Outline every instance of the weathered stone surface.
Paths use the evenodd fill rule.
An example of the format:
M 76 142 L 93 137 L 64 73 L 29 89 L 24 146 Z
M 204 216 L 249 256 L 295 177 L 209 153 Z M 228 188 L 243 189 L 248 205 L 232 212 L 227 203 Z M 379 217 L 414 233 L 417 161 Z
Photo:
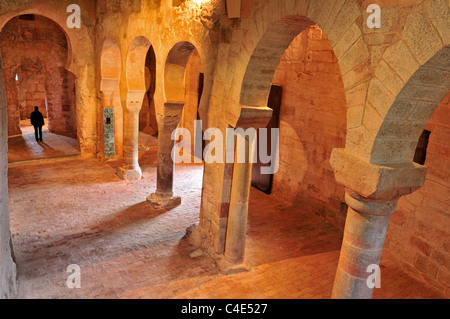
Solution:
M 104 140 L 112 137 L 103 131 L 103 111 L 106 107 L 114 109 L 114 135 L 116 158 L 124 164 L 118 174 L 129 179 L 140 177 L 138 138 L 139 126 L 149 133 L 160 133 L 156 202 L 173 201 L 173 165 L 169 153 L 173 146 L 167 126 L 163 132 L 155 126 L 168 119 L 175 126 L 191 128 L 198 115 L 203 121 L 203 129 L 216 127 L 224 131 L 229 126 L 262 126 L 270 115 L 265 108 L 271 84 L 280 84 L 285 88 L 282 104 L 280 170 L 275 177 L 275 194 L 282 194 L 297 206 L 306 207 L 342 228 L 345 216 L 344 185 L 360 197 L 358 202 L 391 202 L 415 190 L 426 180 L 418 198 L 401 201 L 400 217 L 394 217 L 387 245 L 416 277 L 433 283 L 444 292 L 449 275 L 445 262 L 446 232 L 436 224 L 448 221 L 446 196 L 448 177 L 450 148 L 446 144 L 449 134 L 448 115 L 440 113 L 441 122 L 432 122 L 427 128 L 432 131 L 427 155 L 428 171 L 411 163 L 418 139 L 429 119 L 449 90 L 448 0 L 382 1 L 382 29 L 369 29 L 365 26 L 367 1 L 346 0 L 272 1 L 262 0 L 246 1 L 243 19 L 231 20 L 227 18 L 226 1 L 206 1 L 200 5 L 192 1 L 96 1 L 80 0 L 83 27 L 71 30 L 66 24 L 66 1 L 32 1 L 12 0 L 0 7 L 0 26 L 9 34 L 20 34 L 18 39 L 10 39 L 6 63 L 13 61 L 15 50 L 34 37 L 33 32 L 17 32 L 7 22 L 19 14 L 35 14 L 53 20 L 63 31 L 66 44 L 58 58 L 49 50 L 43 53 L 61 60 L 61 55 L 67 54 L 66 64 L 58 63 L 62 86 L 49 95 L 49 117 L 55 104 L 61 105 L 58 125 L 76 130 L 83 155 L 105 157 Z M 236 204 L 231 201 L 232 185 L 247 185 L 249 177 L 233 177 L 233 165 L 206 163 L 204 168 L 200 220 L 194 233 L 203 251 L 218 260 L 224 260 L 229 209 L 245 214 L 245 200 Z M 15 87 L 15 68 L 7 68 L 7 100 L 22 102 L 2 123 L 12 132 L 19 133 L 16 121 L 34 104 L 43 99 L 43 92 L 48 89 L 41 75 L 29 76 L 18 91 Z M 342 296 L 361 297 L 369 296 L 344 275 L 342 279 Z M 361 266 L 353 256 L 344 268 L 347 274 Z M 199 73 L 204 73 L 202 98 L 199 102 Z M 256 106 L 265 115 L 258 117 L 249 106 Z M 359 254 L 346 247 L 343 255 L 354 256 Z M 362 246 L 360 256 L 371 258 Z M 345 151 L 335 151 L 331 156 L 331 149 L 345 147 Z M 246 237 L 239 222 L 240 238 Z M 152 63 L 144 63 L 152 51 Z M 5 139 L 0 145 L 0 151 L 7 147 Z M 2 185 L 0 193 L 6 194 L 7 186 Z M 363 209 L 347 198 L 356 209 Z M 336 179 L 329 162 L 330 156 Z M 138 116 L 143 105 L 146 109 Z
M 7 128 L 7 109 L 4 79 L 3 81 L 2 60 L 0 56 L 0 298 L 10 298 L 14 297 L 17 291 L 16 274 L 16 266 L 13 260 L 13 248 L 10 230 L 8 199 L 7 156 L 7 139 L 8 135 Z
M 155 193 L 151 193 L 147 198 L 147 201 L 153 209 L 167 209 L 179 206 L 181 203 L 181 197 L 177 196 L 174 196 L 170 194 Z
M 11 20 L 3 27 L 0 38 L 0 46 L 4 62 L 5 78 L 7 79 L 9 130 L 8 135 L 22 134 L 19 127 L 19 120 L 29 119 L 34 107 L 38 106 L 45 117 L 49 119 L 48 123 L 50 132 L 61 134 L 76 133 L 75 76 L 65 69 L 68 53 L 68 45 L 66 37 L 62 29 L 55 23 L 49 19 L 39 16 L 35 16 L 35 20 L 28 21 L 17 17 Z M 19 108 L 20 117 L 13 117 Z M 12 94 L 15 90 L 18 94 Z
M 414 163 L 408 164 L 394 164 L 391 166 L 383 166 L 371 164 L 340 149 L 334 149 L 331 156 L 330 162 L 335 174 L 336 180 L 347 188 L 360 195 L 366 198 L 376 200 L 380 199 L 385 200 L 394 200 L 404 195 L 409 194 L 421 187 L 425 181 L 426 167 Z

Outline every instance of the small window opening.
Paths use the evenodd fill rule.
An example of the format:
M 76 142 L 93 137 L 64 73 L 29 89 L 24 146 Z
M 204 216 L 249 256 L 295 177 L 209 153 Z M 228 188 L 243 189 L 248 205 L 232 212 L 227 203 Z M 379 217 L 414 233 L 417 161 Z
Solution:
M 425 129 L 420 138 L 416 149 L 414 158 L 414 162 L 420 164 L 420 165 L 424 165 L 426 160 L 427 146 L 428 148 L 429 139 L 431 132 L 426 130 Z

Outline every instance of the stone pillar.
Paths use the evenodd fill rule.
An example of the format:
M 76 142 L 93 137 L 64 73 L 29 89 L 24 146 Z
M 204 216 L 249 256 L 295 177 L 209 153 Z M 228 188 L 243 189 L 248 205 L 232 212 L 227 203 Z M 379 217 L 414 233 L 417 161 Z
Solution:
M 174 163 L 172 157 L 172 150 L 176 142 L 172 140 L 172 133 L 177 127 L 180 121 L 184 104 L 180 103 L 165 103 L 164 110 L 164 114 L 157 114 L 158 126 L 158 152 L 157 175 L 157 183 L 156 192 L 147 197 L 147 202 L 155 209 L 175 207 L 181 204 L 181 198 L 177 196 L 173 196 L 173 183 Z
M 118 168 L 116 172 L 119 177 L 125 180 L 136 180 L 142 178 L 142 171 L 139 165 L 138 160 L 139 117 L 139 114 L 142 104 L 143 97 L 145 93 L 144 91 L 137 91 L 135 92 L 128 92 L 127 97 L 127 106 L 124 110 L 123 119 L 123 162 L 122 167 Z
M 231 265 L 238 265 L 244 263 L 244 257 L 246 237 L 248 210 L 248 203 L 250 191 L 252 171 L 252 164 L 247 153 L 245 163 L 237 163 L 236 156 L 233 171 L 233 178 L 231 191 L 230 204 L 226 237 L 224 259 Z M 249 144 L 249 138 L 237 134 L 237 139 L 241 139 L 245 141 L 245 149 L 248 149 L 250 154 L 253 152 L 255 143 Z
M 349 206 L 347 216 L 339 262 L 336 274 L 332 298 L 346 298 L 369 299 L 372 297 L 373 289 L 368 287 L 367 279 L 373 270 L 367 270 L 370 265 L 379 265 L 383 247 L 391 215 L 397 207 L 397 202 L 380 202 L 370 201 L 347 189 L 346 197 L 346 201 Z
M 142 171 L 139 165 L 138 160 L 138 149 L 139 127 L 139 110 L 130 110 L 126 109 L 124 113 L 124 122 L 123 145 L 123 162 L 122 167 L 118 168 L 117 175 L 121 178 L 125 180 L 136 180 L 142 178 Z
M 248 266 L 245 263 L 245 253 L 246 235 L 248 211 L 248 203 L 250 192 L 252 172 L 252 162 L 257 159 L 253 157 L 256 144 L 256 133 L 253 140 L 244 132 L 235 132 L 235 148 L 233 172 L 229 207 L 225 241 L 225 251 L 223 257 L 219 262 L 219 266 L 222 272 L 229 273 L 244 271 L 248 270 Z M 272 116 L 272 108 L 264 107 L 241 106 L 241 110 L 240 115 L 236 122 L 235 127 L 247 130 L 254 129 L 255 134 L 259 128 L 264 128 L 270 120 Z M 245 151 L 245 160 L 239 164 L 238 158 L 240 153 Z
M 367 267 L 371 265 L 378 267 L 391 215 L 396 209 L 398 199 L 402 196 L 410 193 L 421 187 L 425 180 L 426 168 L 415 163 L 384 165 L 372 164 L 341 149 L 334 149 L 330 161 L 335 173 L 336 180 L 346 187 L 346 202 L 349 206 L 347 215 L 343 241 L 332 294 L 332 298 L 365 299 L 371 299 L 373 292 L 373 285 L 368 285 L 368 279 L 373 273 L 373 269 Z

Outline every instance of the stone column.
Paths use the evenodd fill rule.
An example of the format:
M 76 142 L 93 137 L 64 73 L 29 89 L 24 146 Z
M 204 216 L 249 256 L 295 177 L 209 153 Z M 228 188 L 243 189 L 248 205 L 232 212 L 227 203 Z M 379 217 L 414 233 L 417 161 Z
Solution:
M 184 104 L 180 103 L 165 103 L 164 110 L 164 114 L 157 114 L 158 126 L 158 152 L 157 175 L 157 183 L 156 192 L 147 197 L 147 202 L 155 209 L 175 207 L 181 204 L 181 198 L 177 196 L 173 196 L 173 183 L 174 163 L 172 157 L 172 150 L 176 142 L 172 140 L 172 133 L 177 127 L 180 121 L 182 111 Z
M 117 173 L 119 177 L 125 180 L 136 180 L 142 178 L 142 171 L 139 165 L 138 160 L 138 149 L 139 127 L 139 110 L 130 110 L 126 109 L 124 113 L 124 122 L 123 145 L 123 162 L 122 167 L 118 168 Z
M 365 299 L 371 299 L 373 292 L 373 285 L 368 285 L 368 278 L 374 276 L 374 270 L 368 267 L 373 264 L 378 269 L 391 214 L 395 211 L 398 199 L 402 196 L 410 193 L 421 187 L 425 181 L 426 167 L 413 163 L 406 164 L 378 165 L 372 164 L 348 153 L 341 149 L 334 149 L 330 162 L 335 173 L 336 180 L 346 187 L 346 202 L 349 206 L 347 215 L 343 241 L 332 294 L 332 298 Z
M 367 281 L 373 270 L 367 268 L 371 265 L 379 265 L 383 247 L 391 215 L 397 207 L 397 201 L 389 202 L 376 202 L 365 199 L 349 190 L 346 191 L 346 201 L 349 207 L 348 209 L 343 241 L 332 296 L 334 298 L 347 298 L 368 299 L 372 298 L 373 288 L 369 288 Z
M 236 156 L 233 171 L 233 178 L 231 192 L 228 220 L 224 258 L 229 265 L 239 265 L 244 262 L 248 209 L 248 203 L 250 192 L 252 169 L 252 163 L 247 153 L 245 163 L 237 163 Z M 244 141 L 245 149 L 248 149 L 250 154 L 254 151 L 255 142 L 250 144 L 248 136 L 247 138 L 237 134 L 237 139 L 241 139 Z
M 122 167 L 118 168 L 116 172 L 119 177 L 125 180 L 136 180 L 142 178 L 142 171 L 138 162 L 138 149 L 139 127 L 139 114 L 142 104 L 143 97 L 145 93 L 144 91 L 128 92 L 127 97 L 127 106 L 124 110 L 123 119 L 123 162 Z
M 264 128 L 270 120 L 272 116 L 272 109 L 265 107 L 259 107 L 245 106 L 241 105 L 241 110 L 240 115 L 236 122 L 235 127 L 249 130 L 246 132 L 235 132 L 235 148 L 233 172 L 229 207 L 225 241 L 225 251 L 223 257 L 219 262 L 219 266 L 222 272 L 229 273 L 244 271 L 248 270 L 248 266 L 244 263 L 245 255 L 246 234 L 248 211 L 248 203 L 250 191 L 252 172 L 252 162 L 257 159 L 253 157 L 256 144 L 256 133 L 253 140 L 247 134 L 252 129 L 254 129 L 255 134 L 259 128 Z M 245 160 L 239 164 L 238 158 L 240 153 L 244 154 L 245 150 Z

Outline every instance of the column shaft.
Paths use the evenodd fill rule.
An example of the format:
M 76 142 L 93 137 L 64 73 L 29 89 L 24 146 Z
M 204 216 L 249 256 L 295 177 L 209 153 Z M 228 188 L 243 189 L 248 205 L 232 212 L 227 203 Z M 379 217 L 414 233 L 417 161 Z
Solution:
M 248 203 L 250 191 L 252 170 L 252 164 L 250 160 L 249 154 L 252 154 L 254 145 L 250 145 L 248 138 L 238 135 L 237 134 L 237 139 L 245 139 L 245 149 L 250 151 L 246 156 L 245 163 L 237 163 L 237 152 L 242 150 L 236 150 L 235 155 L 235 161 L 233 170 L 233 174 L 228 221 L 225 245 L 225 252 L 224 256 L 227 262 L 237 265 L 243 263 L 244 259 L 248 211 Z
M 124 114 L 124 144 L 123 165 L 124 169 L 131 170 L 140 170 L 138 159 L 138 148 L 139 126 L 139 111 L 131 111 L 127 110 Z
M 136 180 L 142 178 L 142 172 L 138 162 L 138 148 L 139 126 L 139 110 L 131 110 L 125 109 L 124 112 L 123 140 L 123 160 L 122 167 L 118 168 L 116 172 L 119 177 L 125 180 Z
M 147 197 L 147 201 L 154 209 L 165 208 L 169 208 L 177 206 L 181 204 L 181 197 L 173 197 L 173 188 L 174 162 L 172 158 L 172 150 L 176 142 L 172 140 L 172 132 L 176 129 L 181 118 L 181 113 L 183 108 L 183 104 L 173 104 L 165 103 L 165 109 L 169 114 L 163 115 L 158 115 L 158 151 L 157 174 L 157 181 L 156 192 Z
M 171 196 L 173 195 L 173 182 L 174 164 L 171 153 L 175 143 L 171 138 L 173 130 L 175 130 L 179 122 L 179 118 L 166 118 L 160 120 L 158 126 L 158 152 L 157 175 L 157 187 L 156 192 L 162 194 L 167 194 Z
M 368 268 L 370 264 L 379 266 L 379 264 L 391 214 L 396 209 L 396 202 L 381 203 L 368 201 L 351 192 L 347 191 L 346 197 L 346 201 L 349 206 L 347 216 L 342 246 L 333 289 L 332 298 L 367 299 L 371 299 L 374 289 L 369 287 L 367 279 L 374 272 Z

